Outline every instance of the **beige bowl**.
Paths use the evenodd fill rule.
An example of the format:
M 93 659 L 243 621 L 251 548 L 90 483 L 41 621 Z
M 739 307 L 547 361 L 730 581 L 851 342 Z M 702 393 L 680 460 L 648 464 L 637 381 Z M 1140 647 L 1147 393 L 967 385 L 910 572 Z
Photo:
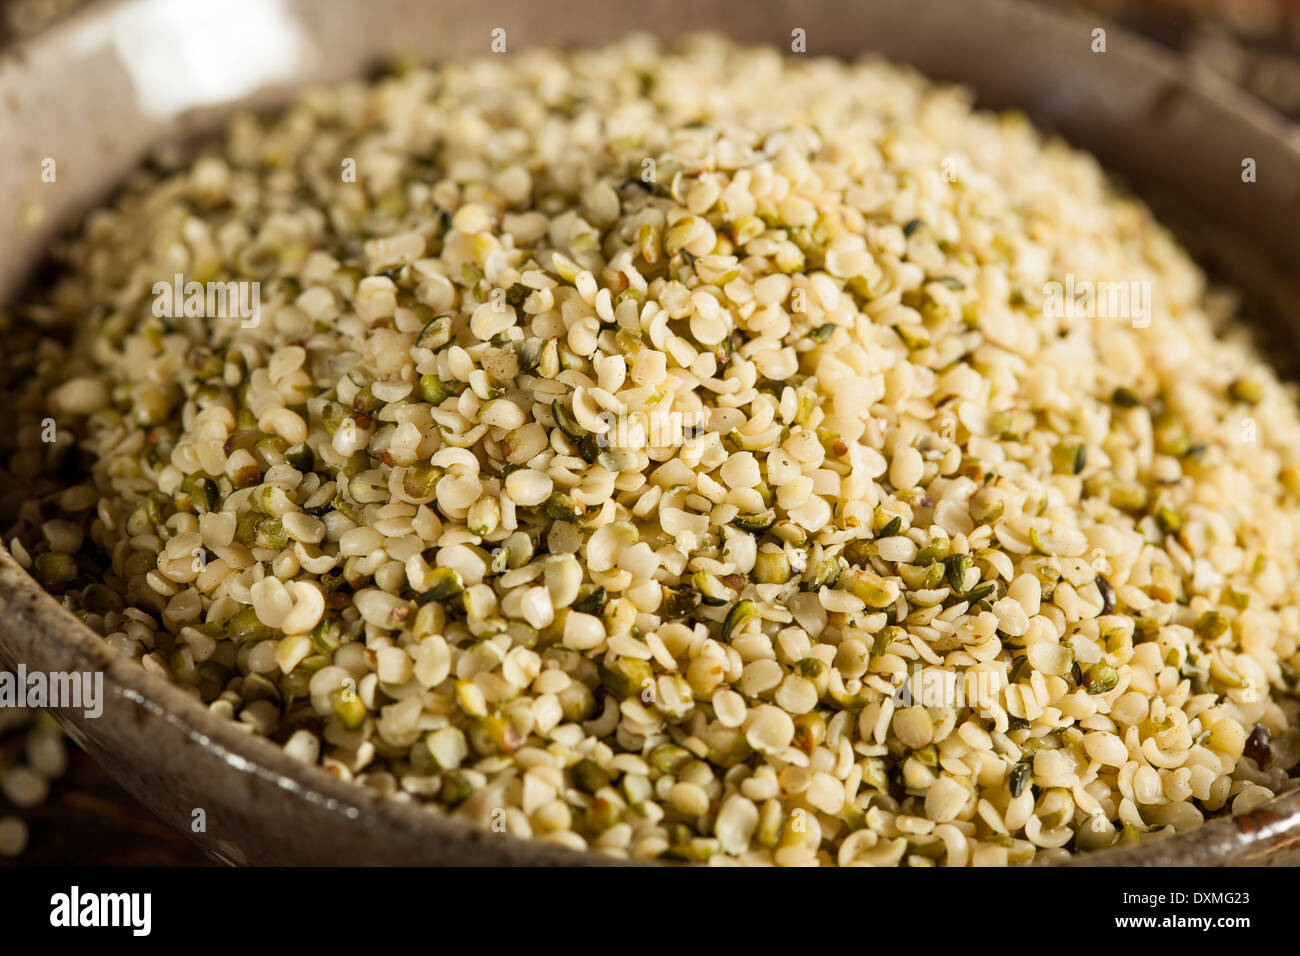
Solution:
M 1263 298 L 1276 316 L 1300 316 L 1300 285 L 1290 271 L 1300 235 L 1300 158 L 1281 120 L 1220 83 L 1191 76 L 1170 57 L 1110 26 L 1004 0 L 885 0 L 845 5 L 832 0 L 641 0 L 637 3 L 507 2 L 492 5 L 394 0 L 115 0 L 96 4 L 0 57 L 0 303 L 12 299 L 57 225 L 103 197 L 140 157 L 147 144 L 205 129 L 233 104 L 277 102 L 306 81 L 352 76 L 395 54 L 435 60 L 487 54 L 491 30 L 505 27 L 510 47 L 597 45 L 637 29 L 667 37 L 706 28 L 788 49 L 793 28 L 805 29 L 809 53 L 854 57 L 868 50 L 916 66 L 934 78 L 969 84 L 987 107 L 1015 107 L 1094 153 L 1161 209 L 1194 226 L 1202 258 Z M 35 671 L 103 671 L 107 701 L 101 717 L 60 712 L 70 734 L 146 805 L 183 832 L 191 832 L 195 809 L 204 809 L 207 828 L 194 837 L 215 856 L 232 862 L 481 864 L 606 863 L 608 859 L 496 835 L 375 797 L 213 717 L 201 705 L 108 647 L 33 582 L 0 546 L 0 659 Z M 1190 834 L 1079 858 L 1080 864 L 1162 864 L 1300 863 L 1300 791 L 1240 818 L 1217 820 Z M 42 158 L 57 159 L 58 184 L 41 183 Z M 1248 156 L 1258 163 L 1258 183 L 1241 183 L 1241 163 Z M 1107 29 L 1107 53 L 1091 52 L 1095 28 Z M 1294 329 L 1277 323 L 1289 346 Z

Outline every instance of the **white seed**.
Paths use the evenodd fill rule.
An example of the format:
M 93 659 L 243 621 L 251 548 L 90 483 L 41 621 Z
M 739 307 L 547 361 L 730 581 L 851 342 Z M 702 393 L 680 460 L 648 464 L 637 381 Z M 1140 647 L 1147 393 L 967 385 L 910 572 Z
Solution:
M 49 787 L 45 778 L 34 770 L 25 766 L 16 766 L 0 775 L 0 788 L 11 803 L 20 808 L 28 808 L 36 806 L 43 802 L 47 796 Z
M 457 727 L 445 727 L 430 733 L 425 744 L 440 769 L 448 770 L 459 767 L 468 755 L 468 745 L 464 733 Z
M 747 850 L 759 821 L 759 811 L 754 802 L 738 794 L 734 794 L 723 803 L 718 813 L 714 831 L 724 852 L 737 856 Z
M 889 475 L 890 483 L 899 489 L 910 489 L 919 484 L 922 479 L 924 471 L 924 463 L 920 453 L 916 448 L 908 446 L 900 449 L 896 452 L 890 466 Z
M 558 555 L 547 561 L 545 567 L 545 588 L 551 604 L 555 607 L 566 607 L 572 604 L 577 597 L 580 589 L 583 575 L 582 567 L 572 555 Z
M 916 544 L 911 539 L 904 536 L 894 536 L 878 540 L 877 545 L 878 554 L 882 560 L 893 563 L 910 563 L 915 557 L 918 549 Z
M 764 754 L 778 754 L 791 744 L 794 734 L 794 724 L 789 714 L 777 707 L 769 705 L 761 705 L 751 711 L 745 731 L 746 740 L 754 750 Z
M 815 683 L 804 678 L 789 674 L 783 681 L 774 698 L 777 705 L 790 714 L 797 715 L 810 712 L 817 704 L 819 695 Z
M 28 830 L 25 822 L 20 818 L 13 816 L 0 817 L 0 857 L 15 858 L 22 854 L 27 845 L 28 837 Z
M 566 617 L 562 642 L 564 646 L 577 650 L 592 650 L 605 641 L 606 635 L 604 627 L 600 619 L 588 614 L 571 611 Z
M 712 703 L 716 717 L 723 726 L 731 728 L 738 728 L 744 723 L 747 711 L 743 697 L 734 691 L 727 689 L 719 689 L 713 694 Z
M 1014 637 L 1023 636 L 1028 629 L 1029 621 L 1024 608 L 1014 599 L 1007 597 L 999 600 L 992 605 L 993 614 L 997 617 L 999 629 L 1008 635 Z
M 692 817 L 704 814 L 708 809 L 709 803 L 708 796 L 704 789 L 697 784 L 680 782 L 673 785 L 669 790 L 668 799 L 679 812 Z
M 548 626 L 554 619 L 554 609 L 551 596 L 547 588 L 539 586 L 526 589 L 520 601 L 520 611 L 530 626 L 539 630 Z
M 544 473 L 523 469 L 511 473 L 505 480 L 505 491 L 517 505 L 528 507 L 540 505 L 550 497 L 553 485 L 551 478 Z
M 1088 733 L 1084 738 L 1084 744 L 1086 751 L 1091 758 L 1104 765 L 1119 768 L 1127 762 L 1129 754 L 1120 737 L 1114 734 L 1102 732 Z
M 967 788 L 945 773 L 940 775 L 936 781 L 927 789 L 925 799 L 925 812 L 928 819 L 938 822 L 947 822 L 955 819 L 969 800 L 970 794 Z
M 284 744 L 283 750 L 291 756 L 306 763 L 314 764 L 318 761 L 320 752 L 320 740 L 313 734 L 305 729 L 295 731 Z
M 376 655 L 377 659 L 376 670 L 382 682 L 392 684 L 405 684 L 413 675 L 413 667 L 411 659 L 404 649 L 395 647 L 388 647 L 379 649 Z
M 48 780 L 53 780 L 62 776 L 67 767 L 67 752 L 62 733 L 58 730 L 40 728 L 29 733 L 26 740 L 26 752 L 27 760 L 34 769 Z

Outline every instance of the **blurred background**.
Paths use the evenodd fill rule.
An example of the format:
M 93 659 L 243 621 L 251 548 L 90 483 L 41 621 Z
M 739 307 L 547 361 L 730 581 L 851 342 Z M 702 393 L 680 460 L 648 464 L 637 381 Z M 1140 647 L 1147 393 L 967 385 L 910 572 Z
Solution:
M 1185 55 L 1191 63 L 1236 83 L 1295 120 L 1300 121 L 1300 0 L 1025 0 L 1048 6 L 1096 12 Z M 0 45 L 40 30 L 76 9 L 98 0 L 0 0 Z
M 0 866 L 19 865 L 189 865 L 206 863 L 206 857 L 183 836 L 171 830 L 137 804 L 65 737 L 49 717 L 13 709 L 0 711 Z M 1239 86 L 1300 124 L 1300 0 L 1023 0 L 1098 15 L 1141 34 L 1182 56 L 1192 69 L 1213 74 Z M 99 0 L 0 0 L 0 48 L 6 47 Z M 1299 124 L 1294 135 L 1300 146 Z

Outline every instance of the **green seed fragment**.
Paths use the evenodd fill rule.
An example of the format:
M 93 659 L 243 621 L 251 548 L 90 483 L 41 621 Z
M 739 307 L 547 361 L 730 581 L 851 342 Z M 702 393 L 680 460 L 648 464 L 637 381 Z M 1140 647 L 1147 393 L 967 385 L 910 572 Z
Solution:
M 1134 408 L 1141 405 L 1141 400 L 1137 393 L 1130 389 L 1125 387 L 1117 387 L 1112 396 L 1112 403 L 1123 408 Z
M 946 535 L 932 537 L 928 545 L 919 549 L 913 563 L 919 566 L 924 566 L 939 561 L 947 557 L 950 552 L 951 545 Z
M 314 471 L 315 467 L 315 455 L 309 446 L 305 443 L 298 443 L 285 448 L 284 457 L 287 463 L 300 472 L 307 473 Z
M 450 568 L 441 567 L 434 569 L 430 577 L 429 585 L 420 596 L 422 601 L 446 602 L 462 594 L 464 590 L 462 579 L 456 571 Z
M 515 341 L 514 346 L 521 372 L 529 373 L 537 369 L 542 357 L 546 342 L 538 337 L 529 337 Z
M 595 461 L 602 467 L 611 472 L 616 473 L 633 470 L 638 462 L 634 453 L 624 450 L 611 450 L 607 449 L 595 455 Z
M 1040 752 L 1061 749 L 1062 743 L 1059 736 L 1055 731 L 1042 736 L 1026 738 L 1022 746 L 1022 751 L 1027 755 L 1031 756 Z
M 1086 464 L 1086 445 L 1080 440 L 1072 439 L 1057 444 L 1052 450 L 1051 455 L 1054 469 L 1058 474 L 1076 475 L 1082 472 Z
M 1045 829 L 1054 830 L 1066 824 L 1073 815 L 1075 804 L 1072 794 L 1068 789 L 1061 787 L 1049 788 L 1044 792 L 1035 811 Z
M 869 568 L 872 555 L 872 541 L 860 538 L 851 540 L 845 544 L 843 554 L 846 561 L 851 565 L 858 568 Z
M 267 639 L 272 635 L 272 629 L 261 622 L 253 608 L 247 607 L 237 612 L 226 621 L 226 635 L 233 641 L 239 644 Z
M 235 485 L 240 488 L 249 488 L 258 484 L 262 481 L 263 475 L 262 470 L 255 465 L 249 464 L 237 469 L 232 477 Z
M 1135 617 L 1132 643 L 1136 645 L 1157 639 L 1159 634 L 1160 626 L 1158 622 L 1151 618 Z
M 96 582 L 89 585 L 81 591 L 80 600 L 81 606 L 89 612 L 102 614 L 111 611 L 121 611 L 124 605 L 121 596 L 111 589 L 100 583 Z
M 327 401 L 321 411 L 322 422 L 328 433 L 333 436 L 345 420 L 351 417 L 347 407 L 336 401 Z M 237 436 L 233 436 L 226 442 L 226 454 L 229 455 L 231 450 L 231 441 Z
M 443 469 L 437 467 L 427 462 L 421 462 L 407 468 L 402 480 L 403 492 L 414 501 L 421 502 L 430 501 L 434 496 L 437 483 L 444 475 Z
M 269 516 L 255 522 L 253 543 L 255 546 L 271 550 L 280 550 L 288 546 L 289 538 L 288 534 L 284 531 L 281 519 L 275 516 Z
M 440 349 L 450 341 L 452 326 L 452 318 L 448 315 L 440 315 L 428 321 L 417 337 L 416 346 L 436 350 Z
M 1012 768 L 1008 780 L 1008 789 L 1013 798 L 1019 797 L 1032 777 L 1032 769 L 1029 763 L 1019 763 Z
M 319 654 L 326 654 L 336 650 L 342 643 L 342 633 L 338 622 L 330 618 L 325 618 L 320 621 L 311 632 L 311 638 L 313 649 Z
M 895 331 L 909 349 L 914 351 L 928 348 L 931 344 L 931 339 L 927 329 L 923 326 L 918 324 L 901 324 L 893 327 Z
M 742 600 L 731 608 L 724 622 L 722 630 L 722 640 L 727 641 L 738 628 L 742 628 L 749 619 L 757 617 L 759 613 L 756 605 L 751 600 Z
M 752 436 L 746 435 L 738 430 L 734 429 L 726 434 L 727 440 L 742 450 L 747 451 L 760 451 L 764 449 L 765 441 L 764 436 Z
M 707 755 L 708 761 L 719 767 L 726 769 L 734 766 L 748 759 L 753 752 L 740 729 L 723 728 L 715 733 Z
M 375 397 L 368 384 L 357 390 L 352 401 L 352 411 L 360 415 L 368 415 L 380 409 L 384 403 Z
M 799 661 L 795 668 L 796 672 L 801 676 L 810 680 L 815 680 L 825 673 L 827 669 L 826 665 L 821 659 L 810 657 Z
M 713 574 L 703 571 L 696 571 L 692 577 L 692 583 L 702 602 L 709 606 L 723 606 L 736 595 L 718 578 Z
M 694 759 L 694 755 L 689 751 L 678 745 L 670 743 L 664 743 L 653 748 L 647 758 L 647 762 L 654 768 L 664 773 L 676 776 L 683 767 Z
M 1005 441 L 1020 441 L 1022 436 L 1015 429 L 1015 418 L 1012 412 L 1008 410 L 991 411 L 987 417 L 987 425 L 989 432 Z
M 839 558 L 826 558 L 817 564 L 807 585 L 807 591 L 818 591 L 824 587 L 834 588 L 842 572 L 843 566 Z
M 623 657 L 610 662 L 598 665 L 598 673 L 602 685 L 620 700 L 631 698 L 641 693 L 646 681 L 653 681 L 653 671 L 649 662 L 640 659 Z
M 731 522 L 736 526 L 750 533 L 759 534 L 765 532 L 776 523 L 776 514 L 774 510 L 769 509 L 762 512 L 751 514 L 739 514 Z
M 442 803 L 449 806 L 455 806 L 467 799 L 473 791 L 473 786 L 467 777 L 460 771 L 455 771 L 442 775 L 442 785 L 439 798 Z
M 1262 383 L 1257 380 L 1249 378 L 1236 378 L 1228 385 L 1228 394 L 1235 400 L 1251 405 L 1255 405 L 1262 401 L 1264 392 Z
M 518 731 L 510 721 L 498 712 L 494 712 L 474 722 L 468 736 L 469 742 L 475 751 L 484 756 L 496 754 L 511 754 L 517 751 L 523 742 Z
M 972 564 L 972 556 L 968 553 L 964 554 L 951 555 L 944 560 L 947 581 L 953 593 L 959 595 L 965 593 L 965 577 Z
M 1201 614 L 1195 622 L 1194 629 L 1196 635 L 1204 641 L 1212 641 L 1218 639 L 1228 632 L 1230 626 L 1228 620 L 1218 611 L 1210 610 Z
M 781 551 L 762 551 L 757 555 L 754 570 L 755 577 L 759 583 L 772 584 L 782 584 L 789 580 L 791 573 L 791 567 L 789 559 L 783 550 Z
M 158 525 L 162 524 L 163 516 L 158 503 L 152 498 L 146 498 L 135 507 L 126 522 L 127 535 L 134 536 L 154 533 Z
M 1013 658 L 1008 680 L 1012 684 L 1016 683 L 1020 673 L 1028 663 L 1027 656 L 1021 655 Z
M 931 743 L 913 752 L 913 757 L 923 765 L 930 768 L 937 768 L 939 765 L 939 755 L 937 746 Z
M 896 625 L 891 625 L 884 628 L 874 636 L 870 656 L 874 659 L 883 656 L 894 641 L 898 640 L 907 641 L 907 633 L 903 628 Z
M 1181 521 L 1177 514 L 1167 505 L 1160 505 L 1157 510 L 1155 516 L 1158 525 L 1165 534 L 1177 534 L 1181 528 Z
M 702 597 L 699 591 L 691 587 L 682 587 L 676 588 L 664 587 L 662 590 L 663 596 L 660 606 L 662 618 L 667 622 L 688 616 L 700 605 Z
M 794 719 L 795 733 L 792 743 L 798 749 L 809 755 L 825 739 L 827 724 L 825 717 L 816 710 L 799 716 Z
M 557 520 L 573 521 L 582 517 L 585 513 L 585 508 L 579 504 L 570 496 L 561 492 L 554 492 L 542 506 L 543 513 L 549 518 Z
M 1173 419 L 1157 423 L 1154 432 L 1156 450 L 1161 454 L 1177 458 L 1182 458 L 1188 455 L 1193 446 L 1191 439 L 1183 425 Z
M 1238 610 L 1245 610 L 1249 608 L 1251 600 L 1249 592 L 1235 588 L 1230 585 L 1224 588 L 1223 597 L 1223 601 Z
M 220 494 L 216 484 L 212 479 L 202 475 L 188 475 L 182 480 L 180 492 L 173 501 L 177 511 L 202 512 L 211 512 L 216 510 L 220 502 Z
M 549 339 L 543 348 L 541 356 L 536 367 L 537 374 L 543 378 L 553 379 L 562 371 L 558 339 Z
M 573 610 L 579 613 L 594 615 L 600 615 L 604 608 L 606 600 L 606 589 L 602 586 L 596 586 L 578 597 L 571 606 Z
M 611 781 L 610 775 L 591 759 L 583 759 L 574 765 L 571 772 L 575 787 L 586 794 L 593 795 L 602 788 L 610 785 Z
M 880 609 L 893 604 L 899 595 L 898 585 L 883 578 L 871 571 L 850 571 L 848 582 L 849 589 L 870 607 Z
M 571 414 L 558 399 L 552 402 L 552 412 L 557 426 L 564 435 L 576 441 L 586 438 L 589 433 L 578 424 Z
M 71 582 L 78 575 L 75 561 L 71 555 L 54 552 L 47 552 L 36 557 L 32 566 L 32 576 L 46 589 L 57 589 Z
M 508 304 L 516 309 L 521 307 L 533 290 L 522 283 L 515 282 L 506 290 L 505 299 Z
M 1118 681 L 1118 675 L 1115 668 L 1104 661 L 1098 661 L 1089 667 L 1084 673 L 1080 683 L 1090 695 L 1098 695 L 1106 693 L 1113 689 Z
M 425 374 L 420 377 L 419 383 L 421 396 L 424 401 L 432 405 L 439 405 L 453 394 L 450 389 L 434 374 Z

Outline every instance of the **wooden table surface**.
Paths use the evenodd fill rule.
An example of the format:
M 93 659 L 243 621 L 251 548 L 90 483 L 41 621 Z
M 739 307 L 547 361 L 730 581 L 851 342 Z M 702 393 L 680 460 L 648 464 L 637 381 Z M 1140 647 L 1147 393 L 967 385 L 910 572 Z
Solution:
M 28 847 L 16 861 L 0 860 L 0 866 L 141 866 L 212 865 L 212 861 L 189 839 L 166 825 L 137 803 L 87 755 L 69 742 L 69 764 L 67 773 L 52 784 L 49 796 L 41 806 L 28 810 L 16 811 L 0 796 L 0 815 L 16 812 L 26 820 L 29 830 Z

